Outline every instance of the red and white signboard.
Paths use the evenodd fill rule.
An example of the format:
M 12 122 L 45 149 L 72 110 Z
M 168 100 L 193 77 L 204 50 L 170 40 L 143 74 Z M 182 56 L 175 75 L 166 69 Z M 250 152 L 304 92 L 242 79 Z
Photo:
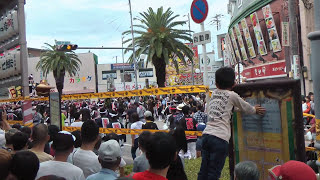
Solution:
M 286 71 L 286 65 L 285 60 L 281 60 L 281 61 L 272 62 L 268 64 L 264 64 L 247 68 L 246 68 L 242 71 L 241 75 L 247 79 L 247 81 L 254 80 L 264 79 L 271 78 L 285 77 L 287 76 Z
M 31 123 L 33 122 L 32 107 L 32 100 L 26 100 L 24 101 L 23 102 L 23 107 L 22 105 L 23 113 L 23 123 L 26 124 Z

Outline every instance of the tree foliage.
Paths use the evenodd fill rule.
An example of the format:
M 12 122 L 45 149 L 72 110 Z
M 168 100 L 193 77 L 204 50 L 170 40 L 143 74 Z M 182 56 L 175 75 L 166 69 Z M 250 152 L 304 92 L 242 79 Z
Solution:
M 185 42 L 192 42 L 190 35 L 191 31 L 187 30 L 180 29 L 187 21 L 175 21 L 179 15 L 174 15 L 173 11 L 169 7 L 165 12 L 162 7 L 155 12 L 151 7 L 145 12 L 140 13 L 140 17 L 136 18 L 141 24 L 134 25 L 134 29 L 133 33 L 135 34 L 134 43 L 136 51 L 135 55 L 138 59 L 142 53 L 148 55 L 147 61 L 153 63 L 156 69 L 157 81 L 159 87 L 163 87 L 165 80 L 165 65 L 169 63 L 169 58 L 175 56 L 179 57 L 185 65 L 186 63 L 186 57 L 192 61 L 193 55 L 193 51 L 189 47 L 185 45 Z M 128 47 L 133 47 L 133 43 L 131 37 L 123 43 L 129 43 Z M 178 62 L 173 58 L 176 69 L 179 71 L 178 66 Z M 133 63 L 133 52 L 129 58 L 129 62 Z M 127 35 L 131 33 L 131 29 L 122 34 Z M 128 53 L 128 50 L 124 51 Z

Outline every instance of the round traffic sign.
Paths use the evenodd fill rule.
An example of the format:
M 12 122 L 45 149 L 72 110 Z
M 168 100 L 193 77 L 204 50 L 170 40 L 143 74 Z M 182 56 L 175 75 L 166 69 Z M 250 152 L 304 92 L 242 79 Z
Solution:
M 193 0 L 191 7 L 191 16 L 194 22 L 198 23 L 202 23 L 207 17 L 208 13 L 208 4 L 206 0 Z

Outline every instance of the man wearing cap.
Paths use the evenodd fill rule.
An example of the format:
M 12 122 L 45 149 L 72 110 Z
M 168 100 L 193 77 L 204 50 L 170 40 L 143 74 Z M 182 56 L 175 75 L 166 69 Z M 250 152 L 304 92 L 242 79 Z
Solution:
M 150 111 L 146 111 L 144 114 L 144 115 L 146 122 L 146 123 L 142 125 L 142 129 L 153 129 L 158 130 L 157 124 L 155 122 L 154 124 L 154 119 L 152 113 Z
M 179 104 L 176 109 L 177 109 L 177 114 L 174 120 L 174 123 L 177 124 L 179 123 L 180 119 L 184 116 L 182 112 L 182 108 L 184 107 L 184 104 Z
M 311 167 L 310 167 L 306 164 L 302 162 L 298 161 L 291 160 L 281 165 L 276 166 L 270 169 L 269 170 L 269 175 L 271 179 L 272 180 L 317 180 L 316 174 L 315 173 Z
M 109 140 L 109 141 L 102 143 L 99 149 L 98 154 L 98 159 L 101 165 L 102 169 L 98 173 L 88 176 L 87 180 L 100 180 L 102 179 L 113 180 L 117 179 L 116 169 L 119 167 L 121 159 L 121 153 L 120 155 L 121 150 L 118 142 L 114 140 Z
M 72 135 L 61 132 L 59 132 L 54 138 L 52 146 L 55 151 L 55 156 L 54 160 L 52 160 L 40 163 L 40 167 L 36 178 L 34 179 L 38 179 L 44 176 L 53 175 L 57 176 L 62 177 L 69 180 L 84 180 L 85 178 L 82 170 L 79 168 L 67 162 L 67 159 L 70 153 L 73 151 L 74 147 L 74 140 L 72 136 Z

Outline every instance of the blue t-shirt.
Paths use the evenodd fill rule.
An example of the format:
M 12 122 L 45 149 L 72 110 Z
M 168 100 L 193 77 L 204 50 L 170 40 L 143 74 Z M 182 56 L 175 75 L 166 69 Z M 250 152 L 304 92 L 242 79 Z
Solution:
M 90 175 L 91 176 L 88 176 L 86 180 L 100 180 L 102 179 L 115 180 L 117 179 L 117 175 L 113 170 L 102 168 L 98 173 Z

